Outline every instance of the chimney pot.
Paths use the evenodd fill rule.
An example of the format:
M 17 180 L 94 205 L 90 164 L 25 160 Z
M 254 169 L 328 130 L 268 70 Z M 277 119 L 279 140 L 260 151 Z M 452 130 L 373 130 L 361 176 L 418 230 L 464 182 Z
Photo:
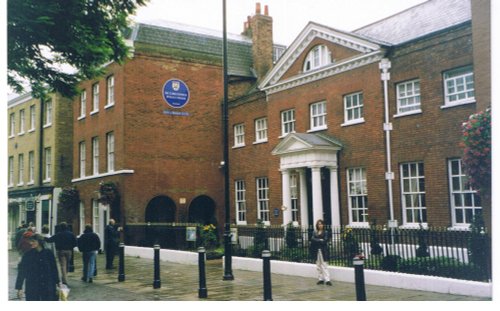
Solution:
M 261 14 L 261 5 L 258 1 L 256 4 L 256 14 Z
M 265 5 L 264 8 L 264 15 L 268 16 L 269 14 L 268 5 Z

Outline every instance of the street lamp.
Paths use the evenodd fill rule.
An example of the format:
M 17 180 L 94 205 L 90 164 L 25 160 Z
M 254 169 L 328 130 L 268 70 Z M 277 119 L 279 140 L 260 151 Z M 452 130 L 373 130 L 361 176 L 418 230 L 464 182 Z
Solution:
M 226 0 L 223 0 L 223 87 L 224 91 L 223 98 L 223 139 L 224 151 L 223 149 L 224 167 L 223 165 L 224 173 L 224 193 L 225 215 L 224 244 L 224 255 L 225 255 L 223 280 L 235 280 L 232 271 L 231 237 L 230 226 L 230 209 L 229 186 L 229 168 L 228 145 L 228 86 L 227 63 L 227 41 L 226 18 Z

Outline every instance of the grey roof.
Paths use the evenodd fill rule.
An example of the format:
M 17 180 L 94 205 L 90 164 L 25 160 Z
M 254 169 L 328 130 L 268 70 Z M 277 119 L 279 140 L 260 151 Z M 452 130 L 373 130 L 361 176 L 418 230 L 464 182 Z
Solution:
M 157 22 L 140 23 L 136 24 L 131 39 L 135 42 L 154 44 L 190 51 L 222 57 L 222 34 L 208 29 L 163 21 Z M 227 46 L 228 74 L 249 77 L 254 77 L 251 67 L 253 66 L 252 47 L 252 42 L 249 38 L 239 35 L 227 34 Z
M 318 134 L 302 133 L 295 133 L 292 135 L 294 135 L 300 139 L 314 146 L 329 146 L 336 145 L 340 147 L 342 147 L 342 143 L 337 140 L 334 138 L 325 134 L 317 133 Z
M 430 0 L 423 3 L 369 25 L 363 27 L 354 31 L 354 33 L 391 45 L 397 45 L 453 26 L 458 25 L 471 20 L 471 9 L 470 0 Z

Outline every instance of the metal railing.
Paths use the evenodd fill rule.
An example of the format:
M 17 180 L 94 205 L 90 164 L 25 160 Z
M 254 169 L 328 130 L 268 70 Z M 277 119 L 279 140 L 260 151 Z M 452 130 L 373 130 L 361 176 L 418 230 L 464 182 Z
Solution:
M 351 267 L 353 256 L 363 255 L 366 269 L 370 269 L 447 277 L 487 282 L 491 280 L 491 239 L 486 232 L 476 233 L 466 230 L 460 231 L 443 228 L 411 229 L 388 229 L 372 226 L 371 228 L 327 227 L 330 238 L 328 242 L 328 260 L 330 265 L 335 266 Z M 309 250 L 313 228 L 252 225 L 233 226 L 233 256 L 260 258 L 263 250 L 270 250 L 272 260 L 313 263 L 315 259 Z M 127 245 L 152 246 L 157 243 L 163 248 L 194 251 L 201 246 L 206 246 L 200 235 L 203 227 L 194 224 L 135 224 L 125 226 L 125 241 Z M 186 239 L 189 234 L 196 234 L 196 241 Z M 220 237 L 222 228 L 218 228 Z

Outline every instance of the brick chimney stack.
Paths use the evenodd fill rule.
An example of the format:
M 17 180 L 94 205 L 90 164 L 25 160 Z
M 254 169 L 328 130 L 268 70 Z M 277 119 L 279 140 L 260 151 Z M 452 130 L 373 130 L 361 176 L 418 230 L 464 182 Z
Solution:
M 269 10 L 267 5 L 264 6 L 264 14 L 261 13 L 261 4 L 256 2 L 256 7 L 255 14 L 247 19 L 247 20 L 244 24 L 244 30 L 242 34 L 252 39 L 252 49 L 254 69 L 257 75 L 258 82 L 259 82 L 272 67 L 273 63 L 273 46 L 272 23 L 272 19 L 269 15 Z

